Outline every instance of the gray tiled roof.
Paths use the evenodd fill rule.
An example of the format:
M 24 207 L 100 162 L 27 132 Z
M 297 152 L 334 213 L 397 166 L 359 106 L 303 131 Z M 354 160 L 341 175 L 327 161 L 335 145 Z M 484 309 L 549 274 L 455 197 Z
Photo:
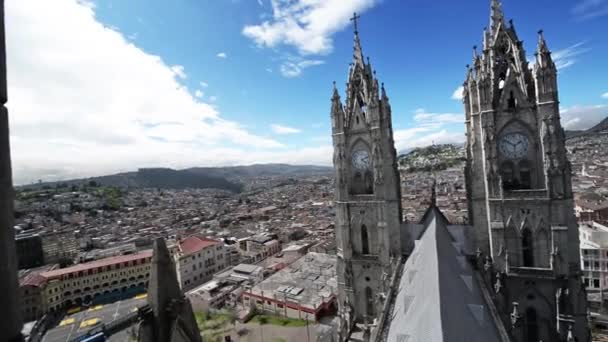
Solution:
M 404 267 L 397 294 L 393 311 L 386 323 L 388 327 L 387 342 L 440 342 L 444 341 L 457 342 L 478 342 L 500 341 L 496 326 L 484 301 L 483 296 L 470 264 L 464 260 L 460 247 L 463 242 L 454 240 L 447 227 L 449 223 L 436 207 L 431 207 L 424 217 L 425 230 L 420 239 L 415 242 L 415 247 Z

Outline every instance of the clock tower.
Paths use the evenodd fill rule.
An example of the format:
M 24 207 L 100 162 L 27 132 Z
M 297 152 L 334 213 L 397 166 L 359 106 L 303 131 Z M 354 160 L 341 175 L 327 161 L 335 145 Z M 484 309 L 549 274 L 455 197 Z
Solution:
M 590 341 L 587 324 L 586 293 L 581 279 L 578 228 L 575 217 L 571 183 L 571 167 L 566 155 L 564 132 L 560 122 L 557 82 L 557 70 L 542 32 L 539 33 L 535 64 L 529 67 L 522 41 L 518 39 L 513 21 L 505 22 L 500 1 L 492 0 L 490 24 L 483 32 L 483 50 L 474 49 L 472 65 L 468 66 L 463 95 L 466 115 L 467 153 L 466 175 L 470 222 L 474 225 L 479 260 L 486 272 L 486 280 L 495 293 L 493 297 L 513 341 Z
M 380 314 L 394 269 L 401 252 L 400 226 L 401 220 L 400 185 L 392 129 L 390 104 L 383 85 L 380 87 L 369 60 L 364 60 L 357 28 L 357 15 L 352 19 L 355 23 L 354 50 L 353 61 L 350 68 L 346 92 L 346 100 L 344 105 L 334 84 L 331 113 L 335 174 L 335 205 L 336 215 L 335 228 L 338 262 L 337 269 L 339 293 L 338 303 L 343 330 L 350 330 L 355 323 L 373 323 Z

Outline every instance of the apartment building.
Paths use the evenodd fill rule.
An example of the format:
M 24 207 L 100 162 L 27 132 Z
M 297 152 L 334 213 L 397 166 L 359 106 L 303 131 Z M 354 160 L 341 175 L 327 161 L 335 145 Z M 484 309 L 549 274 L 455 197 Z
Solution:
M 80 264 L 66 268 L 28 274 L 20 280 L 20 286 L 23 297 L 23 313 L 29 319 L 36 319 L 49 312 L 64 308 L 112 301 L 128 297 L 146 291 L 148 284 L 152 251 L 148 250 L 136 254 L 117 256 Z
M 212 279 L 213 275 L 229 266 L 230 262 L 228 252 L 221 241 L 193 235 L 177 242 L 177 249 L 174 255 L 178 278 L 183 291 L 187 291 L 200 285 Z
M 592 222 L 579 225 L 580 250 L 582 274 L 584 283 L 588 290 L 593 291 L 597 291 L 608 288 L 608 227 L 595 222 Z

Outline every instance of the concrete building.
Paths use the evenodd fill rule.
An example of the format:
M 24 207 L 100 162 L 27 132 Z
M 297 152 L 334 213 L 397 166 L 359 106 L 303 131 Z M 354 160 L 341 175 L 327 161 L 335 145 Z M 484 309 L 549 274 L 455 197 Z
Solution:
M 260 266 L 256 265 L 248 264 L 240 264 L 215 275 L 213 279 L 220 280 L 229 280 L 235 282 L 244 282 L 248 284 L 254 284 L 263 280 L 264 278 L 264 268 Z
M 270 256 L 280 252 L 282 246 L 276 236 L 270 235 L 258 235 L 256 236 L 250 237 L 239 240 L 239 247 L 245 260 L 248 262 L 253 263 L 258 262 Z
M 189 299 L 195 312 L 208 312 L 209 309 L 219 309 L 237 302 L 243 290 L 239 282 L 232 281 L 225 279 L 227 280 L 212 280 L 197 287 L 187 292 L 186 295 Z
M 176 261 L 176 268 L 180 284 L 183 291 L 187 291 L 200 285 L 212 279 L 213 275 L 228 267 L 229 265 L 229 256 L 223 242 L 198 236 L 191 236 L 177 242 L 177 249 L 174 257 Z
M 72 231 L 58 231 L 56 232 L 49 232 L 42 234 L 41 233 L 43 256 L 45 264 L 59 263 L 60 264 L 72 264 L 77 258 L 80 246 Z
M 308 253 L 308 254 L 256 285 L 246 290 L 242 293 L 243 306 L 285 317 L 312 320 L 317 320 L 325 314 L 333 312 L 337 306 L 336 299 L 337 295 L 336 256 L 317 253 Z
M 39 234 L 33 233 L 26 233 L 24 234 L 20 234 L 16 236 L 15 241 L 18 264 L 19 269 L 38 267 L 44 265 L 44 256 L 42 246 L 42 240 Z
M 600 291 L 608 288 L 608 227 L 594 222 L 579 225 L 580 247 L 582 273 L 583 281 L 588 290 L 593 291 Z

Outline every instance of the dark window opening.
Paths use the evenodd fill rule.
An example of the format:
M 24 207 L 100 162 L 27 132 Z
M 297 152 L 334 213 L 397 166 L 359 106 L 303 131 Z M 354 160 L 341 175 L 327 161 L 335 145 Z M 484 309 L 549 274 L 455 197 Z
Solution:
M 539 337 L 538 330 L 538 323 L 536 310 L 533 308 L 528 308 L 526 311 L 526 342 L 538 342 Z
M 352 179 L 351 189 L 351 193 L 355 195 L 366 195 L 373 194 L 373 177 L 371 171 L 367 170 L 364 174 L 360 171 L 356 171 Z
M 531 174 L 530 167 L 528 161 L 521 161 L 519 164 L 520 188 L 523 189 L 531 189 Z
M 370 318 L 374 317 L 374 301 L 372 289 L 370 287 L 366 287 L 365 291 L 366 297 L 366 310 L 368 318 Z
M 515 109 L 517 105 L 517 102 L 514 96 L 513 91 L 511 91 L 510 94 L 508 101 L 508 108 L 511 109 Z
M 368 233 L 367 229 L 365 225 L 362 225 L 361 230 L 361 236 L 362 250 L 362 254 L 366 255 L 369 254 L 369 244 Z
M 513 163 L 509 162 L 504 162 L 502 165 L 501 169 L 501 173 L 503 185 L 504 190 L 512 190 L 516 188 L 517 184 L 516 180 L 514 176 L 514 168 Z
M 523 265 L 525 267 L 534 267 L 533 244 L 532 233 L 529 228 L 525 227 L 522 233 L 522 243 Z
M 358 126 L 360 122 L 359 117 L 360 116 L 356 116 L 356 123 Z

